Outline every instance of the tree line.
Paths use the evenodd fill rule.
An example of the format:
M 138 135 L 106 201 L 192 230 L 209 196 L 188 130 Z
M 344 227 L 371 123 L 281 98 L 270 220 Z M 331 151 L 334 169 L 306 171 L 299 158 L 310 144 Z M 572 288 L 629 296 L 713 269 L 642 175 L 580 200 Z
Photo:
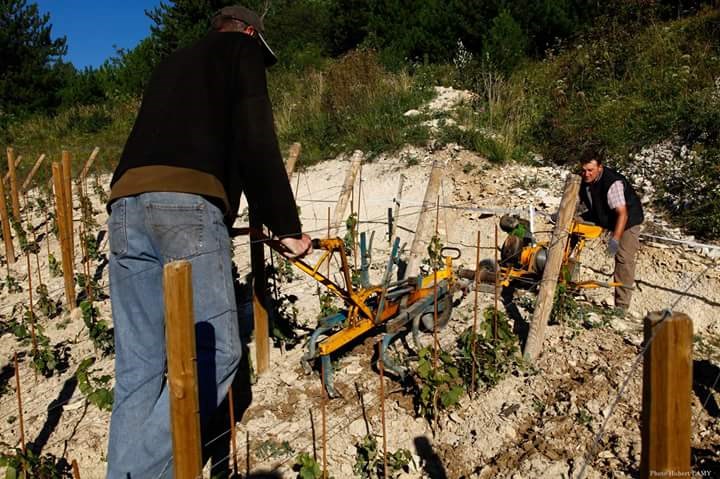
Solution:
M 527 58 L 542 58 L 547 50 L 574 37 L 608 16 L 621 17 L 628 22 L 643 23 L 684 14 L 710 2 L 699 0 L 291 0 L 245 0 L 243 4 L 265 14 L 267 40 L 279 54 L 281 68 L 302 70 L 310 67 L 321 68 L 324 62 L 358 48 L 375 49 L 387 68 L 400 68 L 416 63 L 448 63 L 454 60 L 479 62 L 501 74 L 509 75 Z M 190 43 L 207 32 L 212 12 L 237 0 L 166 0 L 144 13 L 152 20 L 151 33 L 132 49 L 119 49 L 99 67 L 79 69 L 64 59 L 69 41 L 64 37 L 53 38 L 51 16 L 40 12 L 36 4 L 25 0 L 0 0 L 0 126 L 35 113 L 51 114 L 64 107 L 93 104 L 139 96 L 154 67 L 173 51 Z

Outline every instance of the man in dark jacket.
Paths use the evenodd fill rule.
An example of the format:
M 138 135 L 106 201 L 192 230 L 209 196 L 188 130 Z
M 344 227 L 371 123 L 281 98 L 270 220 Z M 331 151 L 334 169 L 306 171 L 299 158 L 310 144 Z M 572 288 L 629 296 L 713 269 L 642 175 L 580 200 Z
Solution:
M 615 258 L 614 281 L 623 284 L 615 289 L 615 307 L 625 313 L 630 305 L 635 272 L 636 256 L 640 246 L 639 236 L 644 216 L 641 202 L 626 178 L 616 171 L 603 165 L 601 155 L 590 151 L 581 158 L 583 184 L 580 189 L 580 198 L 587 211 L 582 217 L 606 229 L 611 233 L 607 246 L 607 253 Z
M 112 479 L 173 477 L 165 346 L 162 268 L 169 261 L 185 259 L 191 262 L 201 422 L 204 426 L 222 400 L 236 373 L 241 353 L 236 304 L 232 282 L 231 245 L 228 229 L 235 219 L 242 191 L 258 216 L 287 249 L 288 256 L 301 256 L 311 251 L 310 238 L 302 234 L 296 207 L 277 143 L 264 69 L 276 60 L 263 38 L 263 21 L 251 10 L 239 6 L 222 8 L 212 20 L 212 31 L 195 43 L 170 55 L 154 72 L 144 94 L 142 105 L 113 177 L 109 204 L 110 288 L 116 348 L 115 373 L 115 394 L 110 429 L 107 477 Z

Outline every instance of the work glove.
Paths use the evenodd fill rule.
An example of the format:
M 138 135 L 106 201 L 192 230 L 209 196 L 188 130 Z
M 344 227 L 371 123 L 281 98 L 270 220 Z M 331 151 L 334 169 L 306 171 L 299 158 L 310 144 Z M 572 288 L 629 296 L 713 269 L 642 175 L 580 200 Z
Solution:
M 606 252 L 610 257 L 614 257 L 618 251 L 619 247 L 619 243 L 618 240 L 613 237 L 608 242 Z

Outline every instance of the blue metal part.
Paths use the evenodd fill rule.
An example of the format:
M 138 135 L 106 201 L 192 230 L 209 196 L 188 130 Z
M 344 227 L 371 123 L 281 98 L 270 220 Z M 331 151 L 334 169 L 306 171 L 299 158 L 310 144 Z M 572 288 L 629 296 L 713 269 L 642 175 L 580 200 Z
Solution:
M 320 356 L 324 375 L 323 378 L 323 382 L 326 390 L 330 398 L 338 397 L 334 389 L 333 384 L 333 370 L 330 356 L 327 355 Z
M 319 321 L 319 325 L 313 332 L 308 342 L 308 350 L 301 359 L 304 369 L 308 372 L 311 370 L 310 361 L 317 357 L 317 343 L 320 336 L 336 327 L 344 322 L 346 318 L 346 312 L 340 312 L 324 318 Z
M 362 287 L 367 288 L 369 285 L 369 258 L 366 241 L 366 233 L 362 232 L 360 235 L 360 246 L 361 268 L 361 272 L 360 279 Z
M 385 304 L 385 297 L 394 265 L 396 262 L 399 251 L 400 238 L 396 237 L 394 241 L 390 256 L 386 268 L 385 274 L 383 280 L 383 289 L 375 318 L 375 322 L 377 323 L 383 312 Z
M 398 365 L 389 358 L 386 354 L 387 349 L 390 343 L 394 338 L 398 334 L 404 330 L 401 330 L 394 333 L 384 333 L 381 345 L 381 359 L 383 362 L 384 368 L 399 376 L 401 380 L 404 380 L 407 373 L 406 368 Z

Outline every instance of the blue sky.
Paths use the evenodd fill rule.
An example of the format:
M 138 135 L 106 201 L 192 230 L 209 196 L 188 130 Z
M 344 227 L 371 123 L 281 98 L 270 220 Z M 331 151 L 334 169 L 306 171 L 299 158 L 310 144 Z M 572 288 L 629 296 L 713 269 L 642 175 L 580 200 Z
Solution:
M 159 0 L 34 0 L 42 13 L 49 13 L 53 38 L 67 36 L 68 52 L 64 59 L 71 62 L 79 69 L 89 66 L 97 67 L 116 52 L 113 44 L 119 48 L 132 48 L 149 34 L 151 22 L 144 12 L 159 4 Z

